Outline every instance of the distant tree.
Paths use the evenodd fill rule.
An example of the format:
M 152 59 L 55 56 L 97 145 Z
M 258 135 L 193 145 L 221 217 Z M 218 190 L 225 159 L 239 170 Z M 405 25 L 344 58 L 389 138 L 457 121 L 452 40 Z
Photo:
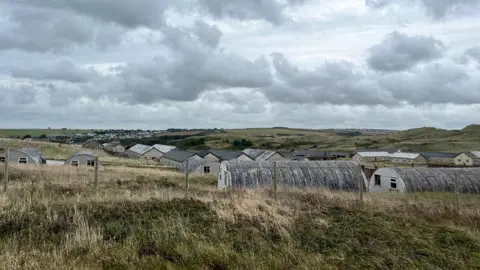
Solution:
M 252 142 L 248 140 L 243 139 L 241 140 L 235 140 L 232 142 L 232 146 L 231 148 L 235 149 L 242 150 L 246 148 L 250 147 L 254 144 Z
M 42 134 L 39 136 L 40 139 L 44 139 L 48 137 L 44 134 Z
M 28 135 L 28 134 L 24 136 L 23 139 L 26 139 L 31 138 L 31 135 Z

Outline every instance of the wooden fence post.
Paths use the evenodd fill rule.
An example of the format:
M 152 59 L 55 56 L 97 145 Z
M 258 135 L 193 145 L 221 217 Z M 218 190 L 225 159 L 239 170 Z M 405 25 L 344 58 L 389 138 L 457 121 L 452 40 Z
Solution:
M 455 201 L 455 211 L 458 216 L 460 213 L 460 208 L 459 195 L 460 197 L 459 190 L 459 185 L 458 181 L 457 172 L 455 172 L 454 177 L 455 175 L 454 183 Z
M 189 161 L 187 158 L 185 161 L 185 198 L 188 198 L 189 180 Z
M 363 177 L 359 177 L 358 183 L 359 189 L 359 195 L 360 205 L 359 203 L 360 209 L 363 209 L 363 190 L 365 185 Z M 363 172 L 362 168 L 360 166 L 359 169 Z M 363 175 L 363 174 L 364 173 L 360 174 Z
M 98 192 L 98 188 L 99 174 L 99 157 L 97 156 L 95 156 L 95 164 L 94 162 L 95 172 L 94 181 L 95 181 L 94 183 L 95 191 Z
M 277 166 L 277 162 L 274 162 L 274 184 L 273 182 L 274 186 L 274 199 L 277 200 L 278 196 L 278 177 Z
M 4 171 L 4 192 L 8 191 L 7 190 L 9 179 L 9 168 L 8 164 L 9 158 L 9 148 L 6 148 L 5 151 L 5 161 L 4 166 L 5 164 Z

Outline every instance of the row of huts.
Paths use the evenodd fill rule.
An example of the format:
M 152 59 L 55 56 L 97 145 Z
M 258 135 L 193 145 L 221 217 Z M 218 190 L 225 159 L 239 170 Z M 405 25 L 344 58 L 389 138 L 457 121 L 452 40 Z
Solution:
M 47 164 L 47 160 L 44 158 L 39 150 L 35 148 L 20 148 L 16 149 L 8 149 L 8 163 L 12 165 L 17 164 L 34 165 L 38 165 Z M 96 158 L 94 152 L 83 151 L 79 151 L 68 158 L 64 163 L 64 165 L 78 167 L 84 166 L 87 167 L 95 167 Z M 0 151 L 0 163 L 5 163 L 6 159 L 6 154 L 5 150 Z
M 221 162 L 218 178 L 218 188 L 251 188 L 272 187 L 275 177 L 279 186 L 286 186 L 296 188 L 312 187 L 348 191 L 357 191 L 361 188 L 367 192 L 390 192 L 401 193 L 424 192 L 454 192 L 457 188 L 460 193 L 480 194 L 480 168 L 430 168 L 426 167 L 416 168 L 382 168 L 375 171 L 371 178 L 367 178 L 359 165 L 352 161 L 304 161 L 300 162 L 284 161 L 271 162 L 267 161 L 245 161 L 233 160 Z
M 387 162 L 397 164 L 431 164 L 465 166 L 480 166 L 480 151 L 472 151 L 459 153 L 437 152 L 420 152 L 416 153 L 408 152 L 402 152 L 398 150 L 397 152 L 387 151 L 358 151 L 352 158 L 352 160 L 358 163 L 364 163 Z
M 404 193 L 429 191 L 434 192 L 453 192 L 456 188 L 460 193 L 480 194 L 480 168 L 427 168 L 423 167 L 411 168 L 381 168 L 375 171 L 368 179 L 360 165 L 353 161 L 325 161 L 293 160 L 275 151 L 252 149 L 247 149 L 243 151 L 207 150 L 195 152 L 172 149 L 163 155 L 161 162 L 178 168 L 183 171 L 196 172 L 217 175 L 218 188 L 253 188 L 271 186 L 276 176 L 279 185 L 298 188 L 309 187 L 326 188 L 335 190 L 354 191 L 361 188 L 369 192 L 393 192 Z M 37 149 L 29 148 L 9 149 L 9 164 L 30 164 L 37 165 L 46 164 L 45 160 Z M 75 153 L 63 165 L 77 167 L 81 166 L 94 167 L 101 164 L 95 164 L 95 155 L 91 152 L 84 151 Z M 0 155 L 0 162 L 4 163 L 6 156 L 4 150 Z

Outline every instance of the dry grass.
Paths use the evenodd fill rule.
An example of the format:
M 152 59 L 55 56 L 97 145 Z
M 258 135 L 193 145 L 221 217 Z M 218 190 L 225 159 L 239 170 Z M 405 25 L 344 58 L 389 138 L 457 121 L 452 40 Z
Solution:
M 307 190 L 281 189 L 277 201 L 273 200 L 271 190 L 242 190 L 222 191 L 215 189 L 215 178 L 192 174 L 189 194 L 194 200 L 184 199 L 184 175 L 152 168 L 106 167 L 100 172 L 99 191 L 94 190 L 92 168 L 53 167 L 25 167 L 10 181 L 8 192 L 0 194 L 0 259 L 4 269 L 233 269 L 314 269 L 321 265 L 326 269 L 388 268 L 393 269 L 471 269 L 480 265 L 480 216 L 478 196 L 462 196 L 462 212 L 458 217 L 455 213 L 453 199 L 446 194 L 417 194 L 405 197 L 397 194 L 366 194 L 363 210 L 359 208 L 357 194 L 314 189 Z

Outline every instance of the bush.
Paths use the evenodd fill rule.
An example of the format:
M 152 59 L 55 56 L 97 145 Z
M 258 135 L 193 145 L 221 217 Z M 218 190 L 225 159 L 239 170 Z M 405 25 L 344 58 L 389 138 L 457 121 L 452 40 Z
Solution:
M 241 140 L 234 140 L 232 143 L 232 149 L 235 149 L 242 150 L 246 148 L 250 147 L 254 144 L 252 142 L 248 140 L 243 139 Z

